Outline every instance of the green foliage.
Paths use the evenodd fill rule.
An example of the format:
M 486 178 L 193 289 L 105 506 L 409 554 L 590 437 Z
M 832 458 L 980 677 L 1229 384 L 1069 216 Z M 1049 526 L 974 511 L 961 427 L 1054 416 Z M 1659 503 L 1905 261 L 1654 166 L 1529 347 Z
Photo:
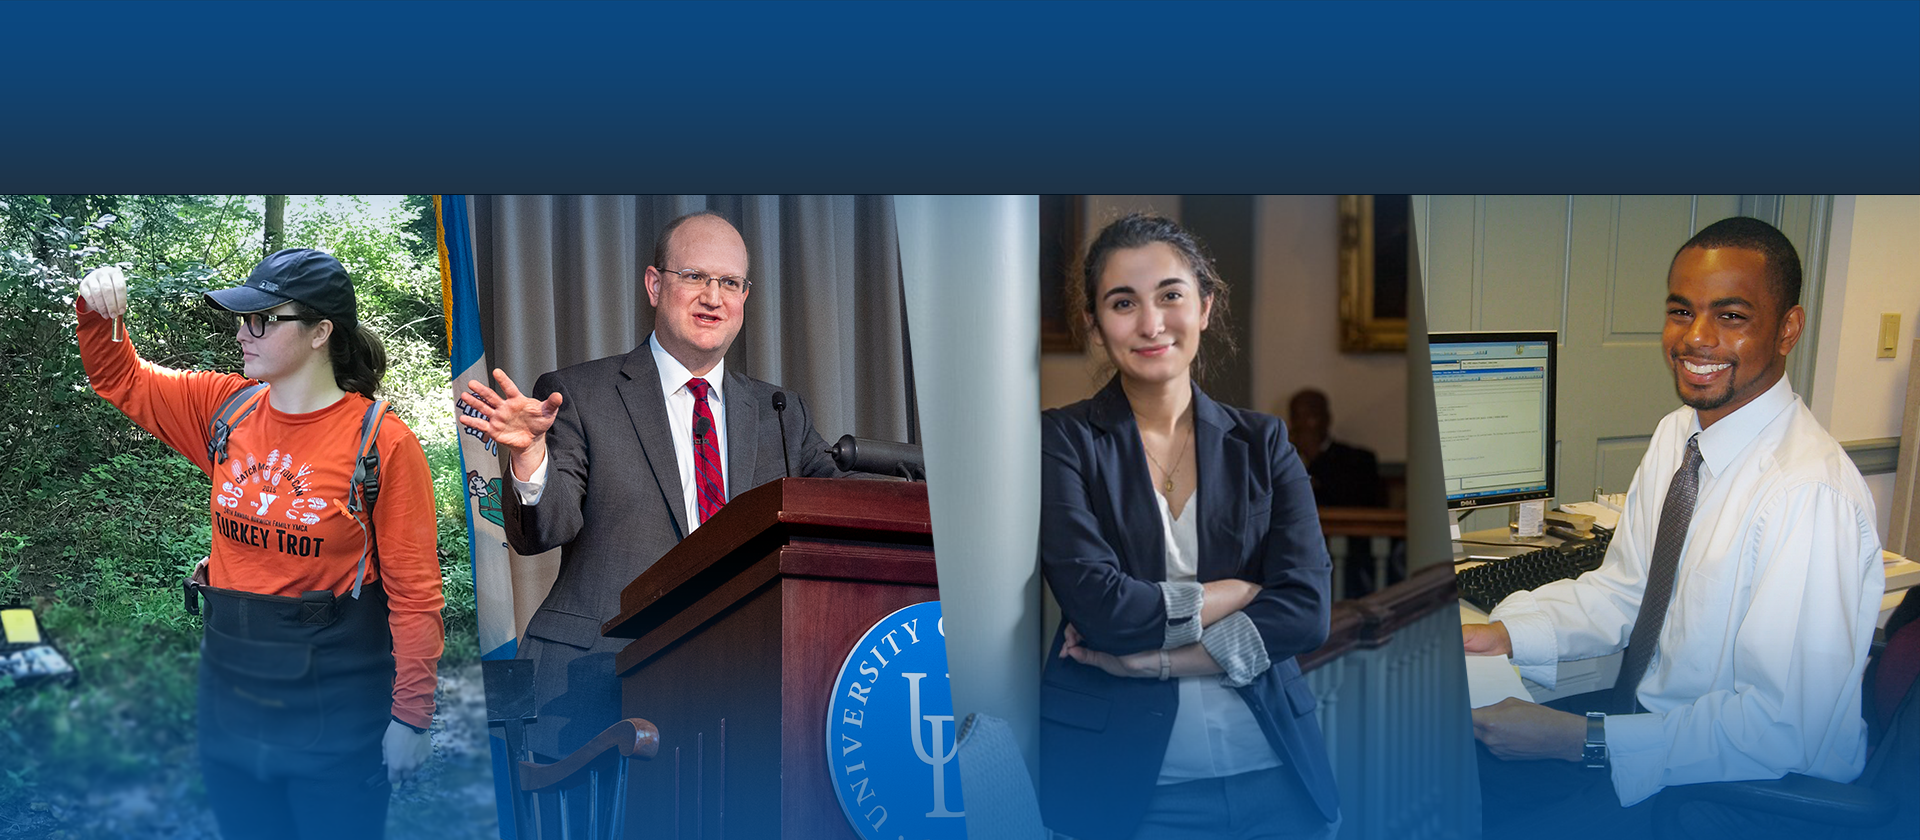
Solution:
M 434 495 L 439 513 L 437 547 L 442 570 L 443 588 L 446 606 L 442 614 L 445 625 L 446 647 L 443 657 L 443 668 L 479 660 L 477 610 L 466 517 L 466 499 L 457 440 L 450 435 L 424 446 L 434 481 Z
M 148 360 L 179 368 L 233 368 L 239 362 L 228 322 L 199 300 L 217 269 L 203 261 L 175 262 L 174 251 L 153 239 L 185 218 L 207 216 L 209 226 L 225 223 L 215 203 L 202 197 L 15 196 L 0 198 L 0 391 L 9 395 L 0 408 L 0 462 L 9 466 L 0 479 L 0 521 L 21 522 L 46 500 L 40 477 L 72 475 L 114 455 L 132 453 L 159 458 L 167 451 L 91 393 L 73 337 L 75 280 L 88 267 L 117 263 L 126 267 L 133 279 L 127 329 Z M 68 208 L 120 210 L 129 214 L 125 219 L 107 211 L 91 219 L 62 214 Z
M 359 196 L 329 198 L 317 197 L 288 212 L 286 246 L 319 248 L 335 255 L 353 278 L 363 320 L 376 328 L 389 343 L 400 342 L 404 336 L 429 343 L 445 356 L 446 330 L 442 314 L 439 267 L 430 229 L 423 241 L 411 226 L 411 211 L 403 204 L 377 213 Z M 364 221 L 373 212 L 373 223 Z
M 21 562 L 20 557 L 29 542 L 25 537 L 9 531 L 0 531 L 0 604 L 8 603 L 15 598 L 20 587 Z
M 0 780 L 0 813 L 5 813 L 7 803 L 45 789 L 84 791 L 194 765 L 193 737 L 199 630 L 180 617 L 156 624 L 142 621 L 169 611 L 180 616 L 178 598 L 111 583 L 115 576 L 99 566 L 95 587 L 57 590 L 40 612 L 44 630 L 75 663 L 82 676 L 71 685 L 8 690 L 6 697 L 11 710 L 0 717 L 0 751 L 8 755 L 8 774 Z

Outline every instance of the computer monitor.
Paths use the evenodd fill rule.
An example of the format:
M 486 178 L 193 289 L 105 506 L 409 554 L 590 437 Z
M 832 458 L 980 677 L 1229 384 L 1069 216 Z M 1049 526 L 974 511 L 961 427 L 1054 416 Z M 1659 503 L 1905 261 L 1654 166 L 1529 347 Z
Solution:
M 1429 344 L 1448 510 L 1462 510 L 1554 497 L 1556 360 L 1557 334 L 1550 331 L 1534 332 L 1466 332 L 1429 334 Z

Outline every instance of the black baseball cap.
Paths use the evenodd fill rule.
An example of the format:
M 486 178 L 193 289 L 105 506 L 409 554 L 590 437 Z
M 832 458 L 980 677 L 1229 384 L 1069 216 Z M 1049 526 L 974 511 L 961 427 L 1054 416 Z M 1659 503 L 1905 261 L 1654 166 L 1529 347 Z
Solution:
M 341 263 L 327 252 L 311 249 L 285 249 L 269 255 L 256 266 L 242 285 L 205 293 L 205 299 L 214 308 L 237 313 L 262 312 L 292 301 L 306 305 L 324 316 L 357 323 L 357 306 L 351 280 Z

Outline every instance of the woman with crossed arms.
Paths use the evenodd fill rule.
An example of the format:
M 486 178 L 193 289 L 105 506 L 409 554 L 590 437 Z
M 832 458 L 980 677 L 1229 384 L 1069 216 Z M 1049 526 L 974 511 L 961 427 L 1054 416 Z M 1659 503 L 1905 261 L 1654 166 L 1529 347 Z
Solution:
M 1089 337 L 1106 352 L 1116 375 L 1094 398 L 1043 415 L 1041 557 L 1044 575 L 1064 614 L 1041 683 L 1041 788 L 1048 827 L 1083 840 L 1332 837 L 1339 824 L 1338 799 L 1315 712 L 1316 702 L 1293 657 L 1322 645 L 1329 630 L 1331 566 L 1307 475 L 1278 418 L 1217 403 L 1192 382 L 1202 336 L 1224 309 L 1226 286 L 1194 237 L 1171 220 L 1136 213 L 1109 224 L 1088 249 L 1080 278 Z

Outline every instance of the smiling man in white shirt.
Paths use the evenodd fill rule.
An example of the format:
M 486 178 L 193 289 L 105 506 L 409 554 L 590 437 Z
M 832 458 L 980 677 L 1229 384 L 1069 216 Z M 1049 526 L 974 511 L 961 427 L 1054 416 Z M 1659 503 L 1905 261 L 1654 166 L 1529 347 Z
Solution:
M 1630 488 L 1627 504 L 1603 565 L 1592 573 L 1510 596 L 1491 613 L 1491 624 L 1462 627 L 1469 654 L 1509 653 L 1524 676 L 1551 687 L 1558 662 L 1627 651 L 1616 690 L 1557 700 L 1551 708 L 1512 699 L 1474 712 L 1476 737 L 1484 746 L 1481 769 L 1486 836 L 1629 836 L 1650 829 L 1651 798 L 1665 786 L 1778 777 L 1791 772 L 1846 782 L 1858 776 L 1866 758 L 1866 729 L 1860 713 L 1860 681 L 1884 586 L 1872 499 L 1851 459 L 1800 402 L 1785 377 L 1785 359 L 1804 328 L 1798 254 L 1780 231 L 1756 219 L 1737 217 L 1712 224 L 1679 249 L 1670 268 L 1663 345 L 1683 406 L 1660 421 Z

